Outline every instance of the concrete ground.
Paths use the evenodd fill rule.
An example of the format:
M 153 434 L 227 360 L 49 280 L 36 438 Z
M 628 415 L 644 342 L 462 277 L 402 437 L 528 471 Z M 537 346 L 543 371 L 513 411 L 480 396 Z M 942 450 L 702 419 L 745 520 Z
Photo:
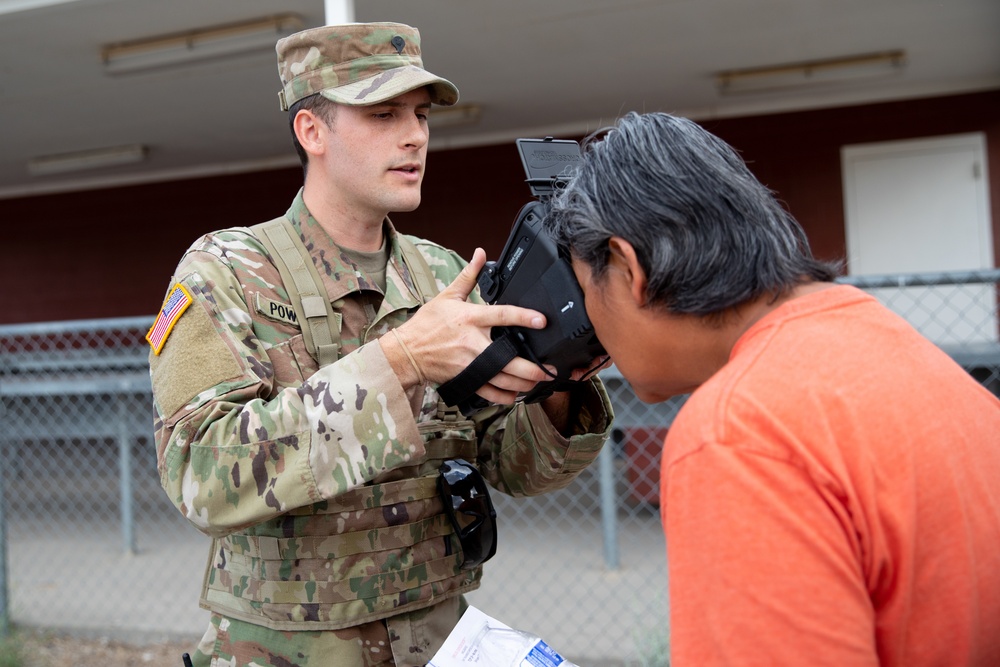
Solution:
M 470 603 L 511 626 L 532 631 L 578 665 L 664 665 L 667 630 L 664 542 L 656 511 L 641 510 L 621 514 L 618 526 L 619 567 L 611 568 L 605 563 L 602 527 L 594 513 L 571 508 L 555 516 L 548 508 L 517 507 L 506 497 L 497 503 L 501 518 L 498 554 L 487 566 L 482 588 L 467 596 Z M 8 571 L 10 615 L 15 625 L 64 631 L 83 636 L 100 636 L 140 643 L 172 639 L 198 640 L 207 624 L 208 614 L 196 606 L 210 541 L 178 518 L 166 516 L 136 523 L 137 553 L 124 553 L 120 536 L 105 523 L 89 524 L 80 518 L 53 520 L 30 524 L 16 521 L 8 525 Z

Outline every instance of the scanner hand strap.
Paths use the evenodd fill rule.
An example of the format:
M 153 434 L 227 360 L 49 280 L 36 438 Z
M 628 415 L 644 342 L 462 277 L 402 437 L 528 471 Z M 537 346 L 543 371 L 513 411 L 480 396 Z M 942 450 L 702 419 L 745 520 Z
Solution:
M 476 391 L 494 377 L 513 359 L 517 356 L 518 350 L 507 331 L 491 343 L 472 363 L 452 379 L 442 384 L 438 389 L 438 393 L 448 406 L 457 406 L 467 399 L 473 397 Z

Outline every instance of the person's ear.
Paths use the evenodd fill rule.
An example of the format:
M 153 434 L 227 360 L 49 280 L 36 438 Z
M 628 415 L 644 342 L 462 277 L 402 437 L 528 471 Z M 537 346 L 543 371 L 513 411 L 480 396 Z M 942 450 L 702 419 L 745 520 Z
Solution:
M 319 155 L 323 153 L 326 139 L 329 129 L 320 117 L 311 111 L 303 108 L 296 115 L 293 122 L 293 127 L 297 140 L 305 152 L 311 155 Z
M 610 253 L 609 263 L 611 268 L 621 273 L 627 282 L 628 291 L 637 307 L 642 307 L 646 305 L 647 301 L 646 291 L 648 282 L 645 272 L 639 261 L 635 250 L 631 243 L 620 237 L 614 236 L 608 240 Z

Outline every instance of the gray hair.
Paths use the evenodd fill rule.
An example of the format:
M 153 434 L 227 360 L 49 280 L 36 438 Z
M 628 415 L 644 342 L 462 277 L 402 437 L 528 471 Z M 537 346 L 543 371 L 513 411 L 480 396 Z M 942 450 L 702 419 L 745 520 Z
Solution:
M 589 266 L 595 281 L 602 280 L 609 257 L 608 240 L 615 235 L 631 243 L 648 278 L 647 296 L 651 304 L 661 305 L 671 312 L 705 316 L 717 314 L 770 293 L 774 299 L 806 281 L 830 281 L 838 274 L 836 265 L 813 259 L 803 230 L 766 187 L 758 181 L 731 147 L 692 121 L 662 113 L 639 114 L 632 112 L 620 119 L 614 127 L 587 138 L 582 165 L 552 202 L 545 224 L 560 246 Z

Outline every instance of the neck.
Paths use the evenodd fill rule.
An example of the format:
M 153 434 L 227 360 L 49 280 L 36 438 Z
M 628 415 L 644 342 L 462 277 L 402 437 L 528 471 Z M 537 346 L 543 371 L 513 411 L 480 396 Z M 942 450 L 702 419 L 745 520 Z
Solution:
M 695 360 L 687 370 L 692 381 L 688 390 L 692 390 L 708 379 L 729 362 L 732 351 L 739 339 L 754 325 L 770 313 L 791 300 L 832 287 L 832 283 L 811 282 L 795 288 L 774 300 L 770 295 L 765 295 L 753 301 L 742 304 L 727 312 L 719 314 L 717 318 L 707 318 L 695 316 L 676 316 L 694 333 L 689 338 L 693 347 L 689 352 L 688 359 Z
M 726 355 L 727 359 L 736 343 L 743 334 L 761 319 L 784 304 L 794 299 L 833 287 L 833 283 L 819 282 L 810 282 L 798 286 L 774 300 L 770 295 L 765 295 L 755 300 L 736 307 L 731 320 L 727 319 L 723 325 L 727 332 L 726 339 Z
M 322 181 L 307 176 L 302 198 L 309 211 L 319 224 L 339 246 L 366 252 L 378 251 L 383 245 L 383 224 L 388 212 L 362 211 L 333 196 L 331 189 L 322 186 Z

